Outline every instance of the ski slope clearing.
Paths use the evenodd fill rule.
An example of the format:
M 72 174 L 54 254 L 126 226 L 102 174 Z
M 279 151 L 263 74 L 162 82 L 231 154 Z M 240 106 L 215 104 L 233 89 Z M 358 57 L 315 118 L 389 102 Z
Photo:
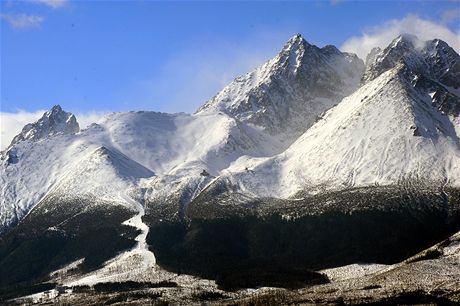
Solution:
M 65 283 L 66 286 L 88 285 L 92 285 L 103 282 L 118 282 L 130 280 L 138 280 L 143 275 L 152 275 L 157 274 L 157 268 L 154 254 L 150 251 L 146 242 L 146 238 L 150 228 L 141 220 L 144 215 L 144 209 L 142 204 L 134 200 L 127 195 L 120 193 L 120 198 L 126 201 L 126 205 L 135 208 L 138 212 L 135 216 L 122 223 L 137 228 L 140 233 L 135 239 L 137 242 L 134 248 L 119 255 L 108 262 L 100 269 L 92 272 L 86 275 L 80 276 Z M 64 276 L 69 269 L 65 269 L 51 274 L 55 276 Z

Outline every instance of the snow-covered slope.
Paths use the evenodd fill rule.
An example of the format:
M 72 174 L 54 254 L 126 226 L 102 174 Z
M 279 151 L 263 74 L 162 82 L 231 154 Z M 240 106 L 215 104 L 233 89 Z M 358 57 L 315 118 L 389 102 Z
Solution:
M 206 164 L 210 171 L 216 173 L 227 166 L 234 159 L 243 153 L 259 156 L 269 156 L 281 151 L 283 147 L 281 142 L 257 129 L 243 125 L 235 119 L 223 114 L 213 113 L 196 115 L 182 114 L 170 114 L 150 112 L 111 113 L 99 123 L 99 128 L 105 137 L 104 141 L 109 142 L 112 146 L 138 162 L 152 170 L 157 174 L 165 174 L 188 163 L 199 162 Z M 94 133 L 87 131 L 88 136 Z
M 123 195 L 133 188 L 139 179 L 154 176 L 153 172 L 134 161 L 118 151 L 101 146 L 93 151 L 87 149 L 84 156 L 62 176 L 51 192 L 58 193 L 63 197 L 74 196 L 72 197 L 86 196 L 90 195 L 94 198 L 108 200 L 118 200 L 123 199 Z
M 97 134 L 87 137 L 86 132 L 76 135 L 60 135 L 50 138 L 45 141 L 21 141 L 10 148 L 9 153 L 13 152 L 17 159 L 17 163 L 9 163 L 7 159 L 1 162 L 0 169 L 1 191 L 2 195 L 0 208 L 1 224 L 6 226 L 19 220 L 27 214 L 34 205 L 38 203 L 49 192 L 57 193 L 62 196 L 86 196 L 90 195 L 103 198 L 108 197 L 114 198 L 119 192 L 134 187 L 139 179 L 152 176 L 153 172 L 137 163 L 114 149 L 108 149 L 98 144 L 96 140 L 104 139 Z

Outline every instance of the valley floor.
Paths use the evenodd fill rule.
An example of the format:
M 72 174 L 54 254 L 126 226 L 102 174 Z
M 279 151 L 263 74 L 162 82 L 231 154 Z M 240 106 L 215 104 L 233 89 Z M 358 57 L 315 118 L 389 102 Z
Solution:
M 331 283 L 294 290 L 275 288 L 246 289 L 233 292 L 219 290 L 214 281 L 206 280 L 190 276 L 173 274 L 156 267 L 143 266 L 144 271 L 133 269 L 131 276 L 137 275 L 135 282 L 125 282 L 123 286 L 114 287 L 97 285 L 93 287 L 81 286 L 83 284 L 90 284 L 94 279 L 90 275 L 73 282 L 61 282 L 64 286 L 48 291 L 10 301 L 12 305 L 19 304 L 114 305 L 199 305 L 203 304 L 226 305 L 270 305 L 289 304 L 293 305 L 340 304 L 460 304 L 460 231 L 448 239 L 398 264 L 391 265 L 357 264 L 319 271 L 329 277 Z M 128 274 L 118 273 L 117 281 L 129 280 Z M 131 251 L 131 255 L 138 251 L 139 245 Z M 111 278 L 104 281 L 116 281 Z

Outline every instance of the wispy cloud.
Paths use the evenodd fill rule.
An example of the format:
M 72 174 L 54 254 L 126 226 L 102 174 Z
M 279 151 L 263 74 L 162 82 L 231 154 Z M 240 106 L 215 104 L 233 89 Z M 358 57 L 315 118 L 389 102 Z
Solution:
M 235 78 L 250 71 L 276 55 L 283 45 L 295 32 L 261 30 L 235 42 L 217 38 L 204 44 L 195 46 L 179 52 L 167 59 L 156 76 L 139 82 L 129 89 L 124 100 L 133 101 L 139 101 L 148 108 L 153 107 L 156 111 L 175 112 L 193 112 Z
M 96 111 L 91 111 L 89 112 L 85 112 L 81 113 L 81 112 L 74 113 L 81 129 L 83 129 L 89 126 L 90 124 L 99 122 L 107 113 L 108 112 Z
M 40 27 L 45 18 L 43 16 L 35 15 L 30 15 L 22 13 L 20 14 L 6 13 L 8 14 L 1 14 L 1 18 L 7 22 L 12 28 L 17 29 L 24 29 L 35 28 Z
M 360 58 L 364 59 L 373 47 L 385 47 L 396 37 L 401 34 L 406 33 L 415 35 L 424 40 L 428 40 L 437 38 L 445 41 L 458 52 L 460 51 L 460 28 L 455 31 L 451 30 L 444 24 L 421 18 L 415 15 L 409 15 L 404 18 L 391 20 L 379 25 L 371 27 L 366 30 L 359 36 L 355 36 L 350 38 L 343 43 L 340 49 L 343 51 L 356 53 Z
M 20 110 L 16 112 L 0 112 L 0 150 L 5 149 L 11 142 L 14 137 L 15 136 L 20 133 L 22 129 L 26 124 L 36 122 L 47 110 L 39 110 L 31 112 Z M 79 124 L 81 129 L 85 128 L 92 123 L 97 122 L 106 114 L 103 112 L 87 112 L 85 113 L 76 113 L 75 115 Z
M 32 3 L 42 4 L 48 6 L 52 8 L 60 8 L 64 6 L 65 6 L 68 1 L 66 0 L 28 0 L 28 2 L 34 2 Z
M 441 18 L 441 22 L 444 24 L 448 24 L 452 23 L 456 21 L 457 23 L 458 24 L 460 20 L 460 8 L 457 7 L 452 9 L 446 10 L 442 13 Z

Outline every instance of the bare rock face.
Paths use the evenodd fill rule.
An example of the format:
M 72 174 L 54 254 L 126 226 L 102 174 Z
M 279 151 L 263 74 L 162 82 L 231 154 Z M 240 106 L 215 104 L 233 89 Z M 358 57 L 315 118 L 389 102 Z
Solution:
M 14 137 L 9 147 L 11 147 L 15 144 L 21 141 L 28 140 L 36 141 L 56 134 L 74 134 L 79 132 L 80 128 L 75 116 L 72 113 L 63 111 L 59 105 L 55 105 L 52 109 L 48 111 L 36 122 L 28 124 L 22 129 L 21 133 Z

